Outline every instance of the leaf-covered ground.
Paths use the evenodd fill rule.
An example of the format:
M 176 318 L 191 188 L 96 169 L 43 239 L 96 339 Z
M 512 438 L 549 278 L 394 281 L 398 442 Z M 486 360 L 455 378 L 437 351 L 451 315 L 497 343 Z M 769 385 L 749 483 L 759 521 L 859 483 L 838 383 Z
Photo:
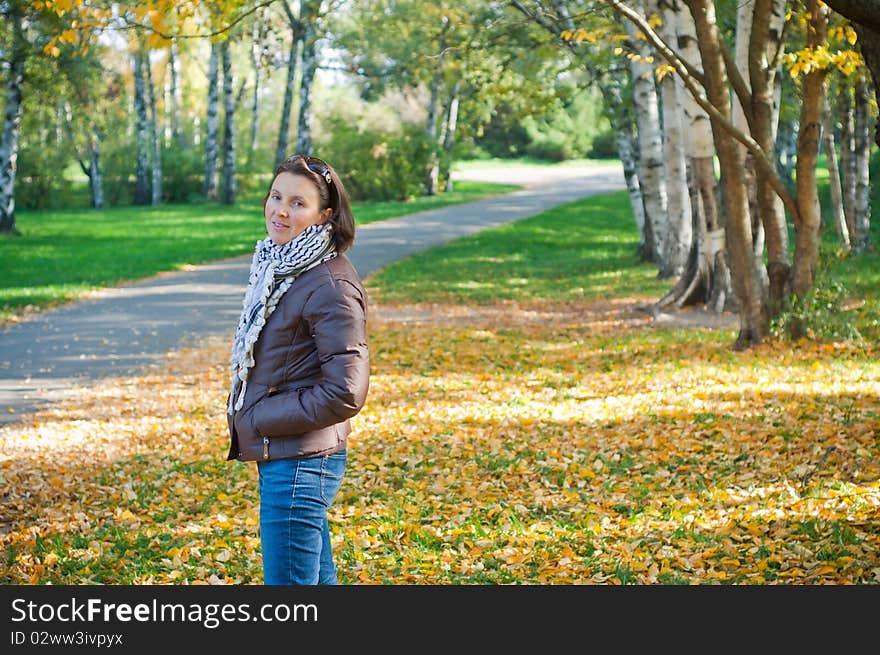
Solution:
M 878 584 L 880 574 L 880 346 L 848 343 L 769 343 L 747 352 L 732 352 L 730 329 L 657 329 L 626 300 L 603 304 L 586 301 L 552 305 L 504 303 L 471 311 L 458 307 L 374 307 L 371 316 L 372 381 L 367 406 L 354 421 L 345 483 L 331 511 L 336 560 L 343 583 L 446 584 Z M 225 461 L 226 343 L 210 342 L 169 356 L 166 368 L 144 377 L 108 381 L 52 408 L 0 429 L 0 582 L 6 584 L 261 583 L 255 465 Z

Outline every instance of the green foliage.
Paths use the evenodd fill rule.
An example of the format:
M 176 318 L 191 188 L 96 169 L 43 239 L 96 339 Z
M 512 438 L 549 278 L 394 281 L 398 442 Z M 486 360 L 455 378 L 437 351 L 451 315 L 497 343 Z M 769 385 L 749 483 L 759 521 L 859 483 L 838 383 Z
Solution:
M 589 90 L 568 82 L 557 84 L 554 97 L 547 103 L 537 106 L 516 108 L 508 104 L 502 104 L 482 131 L 473 141 L 475 147 L 493 157 L 518 157 L 524 155 L 549 161 L 560 161 L 585 157 L 591 152 L 594 140 L 607 129 L 608 122 L 601 114 L 601 99 Z
M 403 124 L 394 131 L 367 126 L 358 128 L 344 117 L 336 116 L 326 121 L 327 132 L 320 141 L 319 147 L 326 160 L 331 161 L 342 177 L 352 200 L 405 200 L 419 195 L 422 190 L 431 150 L 431 146 L 423 129 L 417 126 Z
M 162 148 L 162 193 L 164 202 L 176 203 L 200 199 L 204 180 L 205 161 L 203 147 L 183 146 L 173 142 Z
M 853 295 L 844 279 L 829 272 L 820 259 L 820 265 L 814 286 L 803 296 L 793 295 L 789 300 L 789 306 L 775 317 L 771 323 L 771 333 L 777 337 L 797 340 L 803 338 L 823 340 L 861 340 L 862 336 L 855 322 L 856 314 L 847 310 L 853 308 L 847 306 Z
M 611 130 L 607 130 L 595 136 L 588 154 L 589 158 L 602 159 L 615 159 L 619 157 L 616 133 Z

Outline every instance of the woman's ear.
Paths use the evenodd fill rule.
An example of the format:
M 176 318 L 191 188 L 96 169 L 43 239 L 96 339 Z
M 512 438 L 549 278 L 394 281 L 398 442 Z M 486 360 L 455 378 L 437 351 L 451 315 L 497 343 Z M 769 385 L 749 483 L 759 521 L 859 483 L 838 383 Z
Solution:
M 321 212 L 321 223 L 325 223 L 329 220 L 332 215 L 333 211 L 332 207 L 329 207 Z

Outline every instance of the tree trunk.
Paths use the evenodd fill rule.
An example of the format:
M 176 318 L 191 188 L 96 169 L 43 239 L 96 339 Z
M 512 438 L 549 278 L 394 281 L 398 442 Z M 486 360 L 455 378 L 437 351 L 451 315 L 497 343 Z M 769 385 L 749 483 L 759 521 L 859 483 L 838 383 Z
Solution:
M 693 229 L 693 240 L 685 271 L 675 286 L 657 302 L 657 309 L 673 304 L 677 308 L 702 302 L 715 313 L 734 309 L 734 300 L 730 285 L 730 274 L 727 266 L 723 227 L 720 223 L 717 202 L 717 185 L 714 167 L 715 150 L 709 116 L 690 93 L 686 93 L 684 106 L 687 138 L 685 142 L 688 161 L 688 182 Z M 678 31 L 675 40 L 684 59 L 690 62 L 699 62 L 700 58 L 692 16 L 688 10 L 679 13 Z
M 445 191 L 450 192 L 454 191 L 451 169 L 453 161 L 453 152 L 455 144 L 455 135 L 457 126 L 457 122 L 459 103 L 459 96 L 461 85 L 460 79 L 455 85 L 448 106 L 443 144 L 446 161 L 447 176 Z
M 294 26 L 290 29 L 292 33 L 292 41 L 288 59 L 287 75 L 283 108 L 281 114 L 281 119 L 278 136 L 274 165 L 276 168 L 288 155 L 290 116 L 293 101 L 295 81 L 299 57 L 298 52 L 301 40 L 298 27 Z
M 834 134 L 834 124 L 827 95 L 824 99 L 822 120 L 823 144 L 826 155 L 829 180 L 832 220 L 842 251 L 849 252 L 851 248 L 849 235 L 843 203 L 843 194 L 837 158 Z
M 666 74 L 660 82 L 661 98 L 663 105 L 663 147 L 665 163 L 665 175 L 667 199 L 668 235 L 666 250 L 662 259 L 665 268 L 660 271 L 660 277 L 679 278 L 683 273 L 693 241 L 693 233 L 690 197 L 688 189 L 683 123 L 685 90 L 680 78 L 673 74 Z M 676 43 L 676 34 L 681 6 L 677 0 L 651 0 L 651 9 L 657 11 L 661 17 L 661 36 L 669 43 Z
M 781 54 L 782 42 L 782 31 L 785 19 L 785 0 L 753 0 L 753 17 L 746 56 L 749 85 L 751 90 L 752 135 L 771 161 L 776 161 L 776 129 L 778 121 L 778 107 L 776 99 L 779 86 L 777 79 L 777 51 Z M 775 315 L 783 306 L 788 293 L 788 283 L 791 267 L 789 253 L 788 230 L 782 201 L 767 177 L 762 175 L 757 177 L 754 188 L 757 217 L 760 221 L 767 252 L 767 276 L 770 316 Z M 763 248 L 756 248 L 756 256 L 763 256 Z
M 217 181 L 218 146 L 219 132 L 219 100 L 218 96 L 219 76 L 218 68 L 219 50 L 219 45 L 212 42 L 210 55 L 208 79 L 208 96 L 205 147 L 205 167 L 203 193 L 206 199 L 215 200 L 218 194 Z
M 13 42 L 10 54 L 9 69 L 7 75 L 7 88 L 2 137 L 0 135 L 0 233 L 18 234 L 15 221 L 15 199 L 14 194 L 17 165 L 22 107 L 22 91 L 25 63 L 27 54 L 21 22 L 21 16 L 15 11 L 10 16 L 13 35 Z
M 311 131 L 311 92 L 317 65 L 316 43 L 317 37 L 313 24 L 308 24 L 305 30 L 302 53 L 302 75 L 300 87 L 300 97 L 297 139 L 297 152 L 307 154 L 311 153 L 313 147 Z
M 255 156 L 258 148 L 259 114 L 259 97 L 262 80 L 262 53 L 265 36 L 265 23 L 262 18 L 253 22 L 252 43 L 250 50 L 252 67 L 254 71 L 254 86 L 252 95 L 250 137 L 246 165 L 249 171 L 253 170 Z
M 769 330 L 769 319 L 757 259 L 753 254 L 751 222 L 748 210 L 748 195 L 743 182 L 745 175 L 744 159 L 737 144 L 718 119 L 712 119 L 712 129 L 720 166 L 725 214 L 725 232 L 733 285 L 737 298 L 740 317 L 740 329 L 734 348 L 743 349 L 762 342 Z M 709 0 L 686 0 L 694 20 L 706 83 L 707 98 L 723 121 L 731 121 L 731 114 L 728 81 L 722 54 L 723 43 L 715 17 L 714 4 Z
M 858 251 L 865 251 L 870 245 L 870 220 L 871 216 L 869 171 L 871 146 L 869 109 L 870 103 L 870 91 L 866 73 L 863 71 L 856 79 L 854 96 L 855 102 L 854 122 L 855 134 L 854 166 L 855 170 L 855 203 L 854 232 L 852 242 L 853 247 Z
M 428 165 L 425 174 L 424 191 L 425 195 L 432 196 L 437 194 L 439 182 L 439 164 L 437 138 L 437 126 L 440 109 L 440 86 L 442 75 L 441 63 L 437 62 L 430 86 L 430 93 L 426 126 L 427 139 L 431 149 L 429 155 Z
M 101 146 L 100 137 L 96 130 L 92 126 L 88 140 L 89 168 L 88 174 L 91 202 L 91 206 L 95 208 L 100 209 L 104 207 L 104 201 L 103 180 L 100 165 L 100 148 Z
M 627 70 L 620 70 L 618 77 L 612 68 L 604 81 L 600 79 L 599 84 L 606 103 L 606 114 L 615 137 L 619 157 L 622 162 L 624 177 L 635 221 L 640 237 L 640 242 L 637 255 L 641 262 L 656 262 L 653 255 L 655 248 L 653 237 L 645 218 L 645 208 L 638 173 L 639 169 L 634 120 L 629 104 L 624 102 L 620 88 L 628 81 Z
M 220 48 L 223 76 L 224 122 L 224 133 L 222 163 L 222 188 L 221 203 L 230 205 L 235 203 L 237 187 L 236 181 L 235 140 L 235 115 L 236 99 L 233 85 L 232 64 L 231 66 L 229 41 L 224 41 Z
M 149 125 L 146 92 L 145 88 L 144 53 L 140 49 L 134 56 L 135 106 L 137 120 L 136 139 L 137 158 L 135 191 L 133 201 L 135 205 L 145 205 L 150 204 L 151 200 L 149 161 Z
M 152 146 L 151 169 L 152 175 L 151 198 L 151 204 L 155 206 L 161 204 L 162 196 L 162 174 L 161 149 L 159 131 L 159 123 L 155 98 L 155 92 L 152 76 L 149 50 L 144 55 L 145 83 L 148 91 L 149 111 L 149 133 Z
M 796 121 L 785 120 L 781 120 L 778 127 L 776 140 L 777 166 L 780 176 L 787 187 L 791 188 L 793 184 L 795 162 L 797 143 L 797 126 Z
M 664 260 L 668 238 L 667 197 L 665 183 L 665 171 L 656 88 L 654 81 L 653 65 L 644 60 L 653 54 L 646 41 L 638 36 L 638 29 L 629 21 L 625 21 L 632 49 L 640 55 L 631 61 L 631 71 L 633 82 L 633 97 L 638 135 L 639 157 L 639 177 L 645 209 L 646 222 L 650 224 L 654 244 L 653 261 L 657 262 L 660 272 L 668 269 Z M 644 14 L 640 1 L 637 9 Z
M 855 139 L 855 124 L 852 93 L 851 76 L 840 76 L 840 88 L 837 96 L 838 112 L 841 117 L 840 148 L 841 171 L 843 191 L 843 203 L 847 229 L 851 248 L 855 234 L 856 196 Z
M 170 109 L 167 113 L 169 120 L 171 136 L 174 142 L 183 147 L 183 135 L 181 131 L 181 120 L 180 115 L 182 100 L 182 90 L 179 79 L 179 56 L 177 42 L 172 41 L 169 51 L 168 71 L 169 75 L 169 91 Z
M 803 297 L 814 285 L 818 258 L 821 217 L 816 178 L 816 166 L 820 145 L 822 112 L 827 69 L 816 68 L 804 75 L 802 83 L 802 101 L 796 170 L 796 195 L 799 215 L 794 218 L 795 236 L 795 249 L 791 280 L 791 291 L 799 297 Z M 828 9 L 819 5 L 819 0 L 807 0 L 806 5 L 809 16 L 807 45 L 812 49 L 819 48 L 826 41 Z M 795 337 L 803 336 L 795 324 Z

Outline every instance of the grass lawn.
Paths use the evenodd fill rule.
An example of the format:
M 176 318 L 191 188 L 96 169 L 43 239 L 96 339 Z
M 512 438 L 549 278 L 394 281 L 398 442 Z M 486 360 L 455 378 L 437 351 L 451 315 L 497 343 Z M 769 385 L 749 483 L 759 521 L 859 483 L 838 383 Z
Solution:
M 167 205 L 159 207 L 129 207 L 100 210 L 50 210 L 17 212 L 17 227 L 23 236 L 1 236 L 0 241 L 0 324 L 16 318 L 27 308 L 41 309 L 77 298 L 91 290 L 151 276 L 157 273 L 252 252 L 255 241 L 265 236 L 261 211 L 262 195 L 244 199 L 233 206 L 214 204 Z M 357 223 L 361 225 L 405 214 L 468 201 L 513 190 L 519 187 L 478 182 L 459 182 L 454 192 L 419 198 L 406 202 L 356 202 L 353 208 Z
M 796 343 L 775 339 L 744 352 L 731 351 L 735 330 L 661 327 L 627 309 L 667 287 L 631 257 L 637 237 L 622 193 L 590 199 L 411 258 L 366 280 L 375 307 L 368 322 L 372 380 L 366 406 L 352 421 L 346 477 L 329 513 L 339 579 L 345 584 L 872 585 L 880 584 L 880 352 L 877 341 L 819 340 Z M 256 470 L 252 463 L 225 462 L 228 343 L 212 341 L 170 355 L 165 370 L 144 376 L 105 381 L 18 423 L 0 427 L 0 478 L 6 491 L 0 526 L 0 584 L 261 584 Z M 875 253 L 838 270 L 852 289 L 861 289 L 877 262 Z

